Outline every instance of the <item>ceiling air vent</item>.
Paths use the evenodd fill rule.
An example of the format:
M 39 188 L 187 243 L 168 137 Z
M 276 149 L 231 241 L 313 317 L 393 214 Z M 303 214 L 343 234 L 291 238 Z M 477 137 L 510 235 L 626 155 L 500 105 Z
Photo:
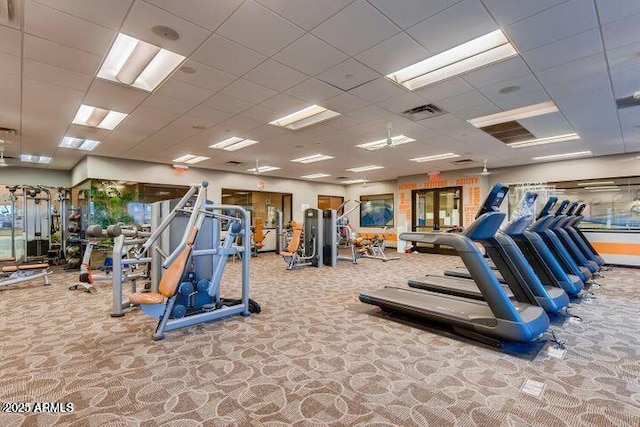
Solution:
M 0 135 L 6 134 L 13 135 L 17 135 L 17 130 L 12 128 L 2 127 L 0 127 Z
M 507 144 L 536 139 L 537 138 L 516 121 L 507 122 L 480 128 L 483 131 L 497 139 Z
M 401 113 L 401 115 L 413 121 L 417 121 L 426 119 L 434 117 L 445 113 L 445 111 L 433 104 L 427 104 L 412 108 Z
M 348 177 L 344 176 L 340 176 L 335 178 L 338 180 L 345 180 L 349 179 Z
M 228 161 L 224 164 L 232 166 L 238 166 L 243 164 L 242 162 L 236 161 Z
M 459 160 L 453 161 L 450 163 L 457 165 L 465 164 L 474 163 L 474 160 L 470 159 L 463 159 Z

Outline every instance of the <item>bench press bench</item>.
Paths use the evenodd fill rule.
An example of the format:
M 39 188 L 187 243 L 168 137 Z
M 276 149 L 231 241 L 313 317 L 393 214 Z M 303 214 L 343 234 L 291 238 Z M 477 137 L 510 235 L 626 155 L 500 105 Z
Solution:
M 8 265 L 0 267 L 0 286 L 7 286 L 36 279 L 42 277 L 44 280 L 44 285 L 47 286 L 51 284 L 48 277 L 51 272 L 47 263 L 42 263 L 38 264 Z M 0 262 L 15 262 L 15 259 L 11 258 L 0 258 Z

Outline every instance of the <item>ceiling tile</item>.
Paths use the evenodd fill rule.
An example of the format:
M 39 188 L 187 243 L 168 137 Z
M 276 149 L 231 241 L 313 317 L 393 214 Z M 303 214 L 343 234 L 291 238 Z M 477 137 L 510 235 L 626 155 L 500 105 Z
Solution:
M 20 75 L 21 69 L 21 61 L 20 57 L 3 53 L 0 53 L 0 72 L 6 74 L 16 75 Z
M 517 120 L 520 124 L 537 138 L 551 137 L 551 136 L 571 133 L 575 131 L 561 113 L 552 113 L 525 119 Z
M 224 111 L 232 114 L 236 114 L 249 108 L 253 105 L 252 103 L 238 99 L 219 93 L 214 95 L 202 104 L 221 111 Z
M 157 91 L 158 94 L 181 100 L 198 104 L 202 102 L 214 94 L 214 92 L 195 86 L 183 82 L 174 78 L 171 78 L 163 84 Z
M 244 0 L 217 0 L 213 1 L 207 0 L 189 0 L 188 4 L 171 0 L 144 0 L 152 4 L 184 19 L 214 32 L 239 6 Z
M 639 17 L 638 15 L 634 15 L 613 22 L 603 26 L 602 29 L 605 45 L 607 49 L 614 49 L 633 43 L 640 42 L 640 31 L 637 31 L 637 22 Z
M 369 0 L 369 2 L 400 27 L 405 29 L 451 6 L 461 0 L 403 0 L 401 4 L 396 0 Z
M 269 59 L 258 66 L 244 76 L 244 78 L 277 91 L 283 91 L 302 82 L 308 78 L 307 76 L 291 68 L 281 64 L 271 59 Z
M 0 126 L 19 129 L 21 120 L 21 94 L 20 75 L 12 75 L 0 72 L 0 93 L 2 93 L 2 102 L 0 102 Z
M 121 32 L 131 36 L 187 57 L 210 36 L 211 32 L 189 22 L 164 10 L 142 1 L 137 1 L 130 11 L 122 27 Z M 153 32 L 153 28 L 159 25 L 166 26 L 176 31 L 179 35 L 178 40 L 171 40 L 163 36 Z
M 114 32 L 98 25 L 80 19 L 30 0 L 26 0 L 25 32 L 68 46 L 101 56 L 105 54 L 115 36 Z
M 580 33 L 597 26 L 597 19 L 593 2 L 580 0 L 570 0 L 507 27 L 506 32 L 519 52 L 525 52 L 540 46 Z
M 367 105 L 368 103 L 354 96 L 344 93 L 342 94 L 337 96 L 324 101 L 323 100 L 322 106 L 337 112 L 343 113 L 347 113 L 354 110 L 359 109 Z
M 94 80 L 83 101 L 84 104 L 104 108 L 106 108 L 125 113 L 129 113 L 135 109 L 149 94 L 143 91 L 120 85 L 113 84 L 100 80 Z
M 270 98 L 261 104 L 261 106 L 275 112 L 280 117 L 309 106 L 309 103 L 299 99 L 282 93 Z
M 50 7 L 90 22 L 96 24 L 115 30 L 119 28 L 133 1 L 134 0 L 111 0 L 106 2 L 102 0 L 84 0 L 79 2 L 75 0 L 35 0 L 38 2 L 46 5 Z
M 318 104 L 327 99 L 338 95 L 342 93 L 342 90 L 316 79 L 311 78 L 286 91 L 286 93 L 297 98 L 313 103 Z
M 594 28 L 585 32 L 569 37 L 560 40 L 523 53 L 523 57 L 534 72 L 554 67 L 558 65 L 602 52 L 602 43 L 599 28 Z
M 518 56 L 467 73 L 462 76 L 464 80 L 476 88 L 481 88 L 518 77 L 526 75 L 530 75 L 531 72 L 523 60 Z
M 5 53 L 16 56 L 21 56 L 21 35 L 20 31 L 8 28 L 9 27 L 0 26 L 0 53 Z
M 142 107 L 150 107 L 156 110 L 160 110 L 171 113 L 177 114 L 178 116 L 183 114 L 192 109 L 197 104 L 195 103 L 173 98 L 157 93 L 153 93 L 143 102 Z
M 329 69 L 317 76 L 318 79 L 344 90 L 348 90 L 379 77 L 379 74 L 353 59 L 349 59 Z
M 399 32 L 399 28 L 369 4 L 362 0 L 357 0 L 324 22 L 312 31 L 313 34 L 349 55 L 355 55 L 386 39 Z
M 640 90 L 640 82 L 638 78 L 640 74 L 640 64 L 636 64 L 635 66 L 632 66 L 611 70 L 611 76 L 616 97 L 632 96 L 636 92 Z
M 491 102 L 486 102 L 486 103 L 473 106 L 465 107 L 460 108 L 455 111 L 455 116 L 461 119 L 466 121 L 471 119 L 493 114 L 494 114 L 499 112 L 503 110 Z
M 259 121 L 263 123 L 268 123 L 281 117 L 279 114 L 270 109 L 258 105 L 242 112 L 240 116 L 247 117 Z
M 607 60 L 611 69 L 622 68 L 620 67 L 635 66 L 638 62 L 638 58 L 640 50 L 640 42 L 636 42 L 616 49 L 607 49 Z
M 420 106 L 426 104 L 425 100 L 421 97 L 412 93 L 405 93 L 405 94 L 386 99 L 382 101 L 377 103 L 377 105 L 387 110 L 391 111 L 395 113 L 400 113 L 406 110 Z
M 252 51 L 238 44 L 214 34 L 198 49 L 191 58 L 207 65 L 214 67 L 237 76 L 244 74 L 268 58 L 263 55 Z
M 30 60 L 24 60 L 24 77 L 30 79 L 51 83 L 77 90 L 86 91 L 89 87 L 93 79 L 93 76 L 72 71 Z
M 501 25 L 505 26 L 513 23 L 562 3 L 567 0 L 511 0 L 507 1 L 501 0 L 483 0 L 485 4 L 492 14 Z
M 356 119 L 364 122 L 383 118 L 388 117 L 391 113 L 375 105 L 369 105 L 362 108 L 355 110 L 349 112 L 348 115 Z
M 306 34 L 297 40 L 274 56 L 276 60 L 309 75 L 315 75 L 345 60 L 348 56 L 319 39 L 310 34 Z
M 413 93 L 429 101 L 436 101 L 474 90 L 466 81 L 459 77 L 453 77 L 451 78 L 425 87 L 415 91 Z
M 595 55 L 566 63 L 553 68 L 537 72 L 536 75 L 545 88 L 564 83 L 581 79 L 593 74 L 597 74 L 602 72 L 606 73 L 607 69 L 604 54 L 600 53 Z
M 100 65 L 102 58 L 96 55 L 48 41 L 31 35 L 25 34 L 24 41 L 24 55 L 25 59 L 29 59 L 73 71 L 93 76 L 95 75 Z
M 182 67 L 171 77 L 183 82 L 215 92 L 221 89 L 234 81 L 236 77 L 223 71 L 208 66 L 193 60 L 187 60 L 183 67 L 191 67 L 196 73 L 184 73 Z
M 277 92 L 271 89 L 259 85 L 245 79 L 238 79 L 220 92 L 223 94 L 229 96 L 248 102 L 256 104 L 262 102 L 271 97 L 277 94 Z
M 198 126 L 203 126 L 208 128 L 217 124 L 229 118 L 231 115 L 230 113 L 219 111 L 208 107 L 204 105 L 198 105 L 187 113 L 187 116 L 199 122 Z
M 488 102 L 487 98 L 477 91 L 471 91 L 445 99 L 438 101 L 437 105 L 446 111 L 452 112 L 456 112 L 460 110 L 464 110 L 466 108 L 482 105 L 486 105 Z
M 369 82 L 349 91 L 349 93 L 371 103 L 376 103 L 388 98 L 406 93 L 406 90 L 400 86 L 383 77 L 382 77 L 370 82 Z
M 386 75 L 413 64 L 422 60 L 430 56 L 429 52 L 405 33 L 400 33 L 374 46 L 355 57 L 366 65 L 382 74 Z
M 640 13 L 640 2 L 625 0 L 596 0 L 599 13 L 599 17 L 602 24 L 607 24 L 616 20 L 628 17 L 632 15 Z
M 497 26 L 478 0 L 464 0 L 408 29 L 406 32 L 433 54 L 438 53 L 496 30 Z M 456 31 L 450 31 L 453 27 Z
M 313 0 L 298 0 L 294 1 L 280 0 L 257 0 L 258 2 L 292 22 L 308 31 L 316 26 L 352 2 L 354 0 L 325 0 L 321 1 Z
M 491 101 L 500 107 L 506 110 L 513 109 L 535 104 L 550 101 L 548 96 L 538 81 L 533 75 L 530 74 L 479 89 L 479 91 Z M 506 87 L 518 87 L 518 90 L 510 93 L 501 93 L 500 91 Z
M 247 0 L 216 32 L 227 38 L 265 55 L 271 56 L 304 34 L 303 30 L 296 26 L 252 0 Z

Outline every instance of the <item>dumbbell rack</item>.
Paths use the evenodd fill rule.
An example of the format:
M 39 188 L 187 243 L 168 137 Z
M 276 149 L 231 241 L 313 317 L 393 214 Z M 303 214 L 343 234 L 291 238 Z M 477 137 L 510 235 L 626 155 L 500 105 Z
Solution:
M 63 270 L 79 270 L 81 265 L 81 261 L 84 250 L 84 246 L 82 242 L 84 235 L 82 224 L 82 215 L 81 208 L 71 208 L 68 210 L 67 223 L 67 237 L 65 253 L 66 265 Z

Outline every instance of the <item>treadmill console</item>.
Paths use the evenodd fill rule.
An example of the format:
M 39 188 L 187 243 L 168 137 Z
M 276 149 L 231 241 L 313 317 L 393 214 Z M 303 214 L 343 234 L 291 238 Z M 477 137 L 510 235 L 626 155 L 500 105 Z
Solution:
M 574 213 L 578 205 L 578 202 L 573 202 L 575 203 L 572 203 L 566 213 L 567 216 L 572 216 Z
M 542 209 L 539 214 L 537 218 L 538 219 L 540 219 L 549 215 L 550 210 L 554 207 L 557 201 L 557 197 L 553 196 L 550 196 Z
M 575 213 L 575 216 L 581 216 L 583 212 L 586 207 L 586 204 L 584 203 L 580 203 L 578 208 L 577 209 Z
M 563 200 L 560 205 L 555 212 L 555 216 L 558 216 L 563 215 L 565 210 L 569 204 L 570 203 L 569 200 Z
M 496 184 L 489 193 L 477 214 L 476 219 L 482 215 L 486 213 L 493 212 L 498 212 L 499 208 L 507 194 L 510 187 L 502 184 Z

